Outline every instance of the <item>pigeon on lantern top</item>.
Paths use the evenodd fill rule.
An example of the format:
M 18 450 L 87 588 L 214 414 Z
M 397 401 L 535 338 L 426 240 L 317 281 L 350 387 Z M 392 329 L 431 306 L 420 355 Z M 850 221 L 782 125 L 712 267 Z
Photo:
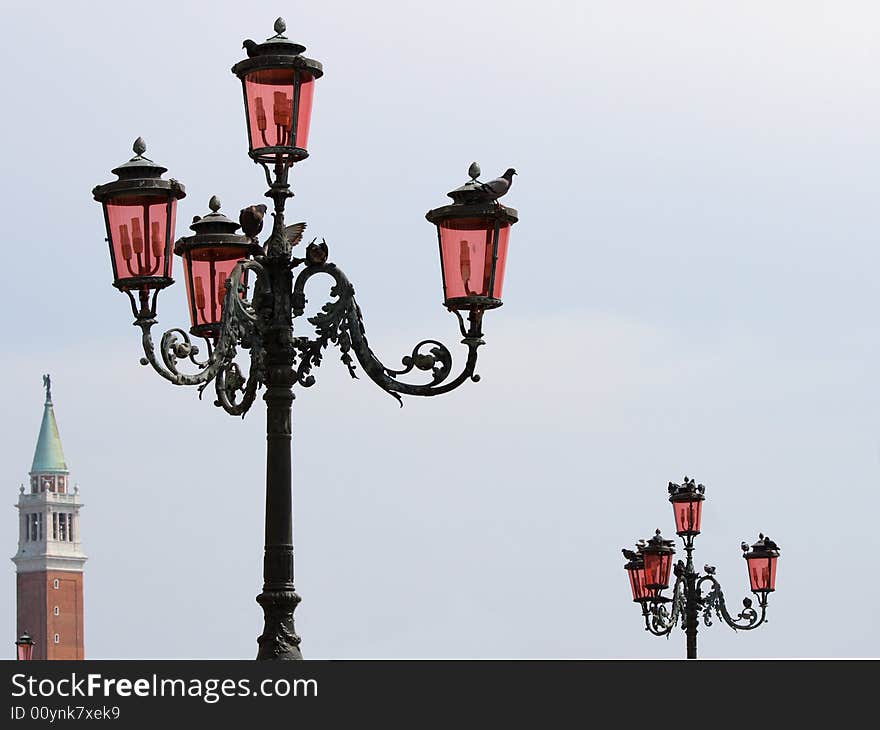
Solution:
M 244 234 L 251 238 L 255 238 L 260 232 L 263 226 L 263 219 L 267 210 L 267 206 L 263 203 L 258 205 L 252 205 L 240 211 L 239 221 Z
M 509 168 L 500 177 L 481 184 L 480 189 L 487 194 L 489 200 L 496 200 L 506 194 L 509 190 L 512 184 L 512 178 L 516 173 L 515 169 Z

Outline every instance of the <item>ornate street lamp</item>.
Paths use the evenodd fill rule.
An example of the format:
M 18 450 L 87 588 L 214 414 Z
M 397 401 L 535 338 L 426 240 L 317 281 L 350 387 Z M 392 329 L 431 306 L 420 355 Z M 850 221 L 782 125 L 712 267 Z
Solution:
M 247 50 L 248 58 L 234 65 L 232 71 L 242 80 L 250 156 L 257 162 L 291 164 L 308 157 L 307 147 L 315 80 L 323 75 L 322 64 L 301 55 L 305 47 L 291 41 L 284 36 L 286 24 L 280 17 L 273 26 L 277 34 L 260 45 L 247 39 L 242 46 Z
M 438 226 L 446 307 L 456 316 L 468 357 L 456 376 L 451 351 L 437 340 L 422 340 L 396 369 L 384 366 L 368 345 L 353 287 L 343 271 L 328 261 L 328 244 L 312 239 L 302 259 L 291 254 L 302 238 L 305 223 L 284 226 L 285 201 L 293 195 L 288 182 L 291 167 L 308 156 L 307 141 L 315 80 L 322 76 L 321 64 L 301 55 L 305 48 L 286 39 L 283 19 L 275 22 L 276 35 L 261 44 L 245 40 L 248 57 L 232 68 L 243 84 L 249 156 L 263 168 L 269 188 L 265 195 L 273 201 L 273 225 L 265 244 L 258 241 L 267 205 L 251 205 L 241 210 L 238 224 L 220 213 L 220 201 L 212 197 L 209 214 L 193 219 L 193 236 L 180 238 L 172 247 L 175 202 L 184 196 L 183 185 L 160 177 L 167 170 L 143 157 L 146 147 L 140 138 L 135 144 L 136 158 L 114 170 L 120 179 L 93 189 L 95 199 L 103 203 L 115 285 L 129 295 L 145 356 L 140 360 L 175 385 L 198 386 L 200 394 L 213 379 L 217 405 L 235 417 L 247 413 L 262 386 L 267 407 L 266 508 L 263 592 L 256 598 L 264 610 L 264 631 L 258 639 L 258 659 L 301 659 L 300 640 L 294 630 L 293 612 L 300 600 L 294 589 L 291 487 L 291 407 L 294 386 L 314 386 L 314 372 L 330 343 L 339 348 L 342 361 L 355 378 L 355 359 L 373 382 L 402 403 L 402 395 L 431 396 L 449 392 L 467 380 L 479 381 L 475 371 L 484 311 L 499 306 L 510 226 L 517 221 L 517 212 L 496 202 L 509 188 L 514 170 L 489 183 L 478 182 L 479 167 L 472 163 L 469 182 L 450 194 L 454 203 L 428 212 L 427 218 Z M 171 284 L 171 251 L 182 257 L 191 327 L 188 332 L 178 327 L 164 332 L 157 352 L 150 333 L 156 321 L 157 290 Z M 294 319 L 305 314 L 307 281 L 319 274 L 330 278 L 329 301 L 309 320 L 316 336 L 294 336 Z M 430 382 L 417 384 L 398 379 L 420 370 Z M 246 374 L 234 359 L 243 350 L 251 359 Z M 189 335 L 205 338 L 206 354 L 203 358 Z M 187 359 L 198 369 L 189 375 L 178 368 Z
M 682 484 L 669 483 L 668 489 L 676 521 L 676 532 L 682 539 L 687 556 L 686 562 L 679 560 L 672 569 L 676 578 L 671 599 L 662 595 L 669 582 L 669 568 L 673 552 L 672 541 L 662 539 L 659 528 L 651 539 L 639 541 L 636 552 L 624 549 L 625 565 L 634 601 L 641 604 L 646 630 L 656 636 L 669 636 L 679 621 L 686 634 L 686 655 L 689 660 L 697 657 L 696 637 L 700 613 L 706 626 L 712 625 L 712 613 L 735 630 L 752 630 L 765 622 L 769 593 L 775 589 L 776 565 L 780 550 L 777 544 L 762 534 L 754 545 L 742 544 L 749 574 L 751 589 L 758 599 L 759 615 L 749 598 L 743 599 L 743 609 L 735 618 L 730 615 L 713 566 L 705 565 L 703 575 L 695 570 L 693 561 L 694 539 L 700 532 L 701 505 L 705 498 L 705 486 L 685 477 Z
M 751 588 L 754 593 L 764 595 L 775 590 L 776 565 L 779 554 L 779 549 L 776 543 L 759 533 L 759 540 L 749 548 L 746 543 L 742 543 L 743 555 L 747 562 Z
M 685 477 L 683 484 L 679 485 L 670 482 L 668 487 L 669 499 L 673 507 L 677 533 L 680 537 L 699 534 L 700 530 L 702 504 L 704 497 L 705 487 L 701 484 L 695 484 L 694 480 Z
M 634 603 L 644 603 L 650 600 L 657 592 L 646 587 L 645 565 L 644 558 L 640 550 L 636 552 L 626 549 L 622 551 L 628 562 L 624 566 L 629 578 Z
M 174 252 L 183 258 L 187 296 L 192 326 L 189 333 L 215 340 L 219 333 L 226 288 L 225 284 L 237 262 L 262 253 L 262 249 L 248 237 L 236 233 L 240 226 L 219 212 L 221 201 L 214 195 L 209 202 L 210 213 L 202 217 L 196 217 L 190 227 L 197 235 L 181 238 L 175 243 Z M 248 273 L 245 268 L 237 284 L 242 295 L 246 294 Z
M 172 245 L 174 233 L 177 200 L 185 197 L 184 187 L 174 179 L 165 180 L 161 177 L 168 169 L 143 156 L 147 146 L 142 138 L 138 138 L 133 144 L 134 158 L 112 170 L 118 180 L 96 187 L 93 191 L 94 198 L 102 203 L 114 278 L 113 285 L 128 294 L 135 314 L 139 311 L 155 310 L 156 297 L 159 290 L 172 284 Z M 131 292 L 138 292 L 140 300 L 138 307 Z M 151 303 L 147 305 L 150 290 L 154 291 Z
M 518 219 L 517 211 L 492 200 L 491 196 L 477 179 L 481 172 L 475 162 L 469 170 L 471 180 L 447 194 L 454 202 L 427 212 L 426 219 L 437 225 L 445 304 L 449 309 L 480 311 L 501 306 L 501 296 L 510 228 Z
M 17 652 L 17 660 L 28 661 L 32 659 L 33 652 L 35 643 L 28 633 L 25 631 L 18 639 L 15 643 Z
M 645 584 L 646 588 L 658 591 L 668 588 L 672 564 L 672 556 L 674 552 L 673 541 L 662 538 L 659 528 L 653 537 L 640 547 L 644 563 Z

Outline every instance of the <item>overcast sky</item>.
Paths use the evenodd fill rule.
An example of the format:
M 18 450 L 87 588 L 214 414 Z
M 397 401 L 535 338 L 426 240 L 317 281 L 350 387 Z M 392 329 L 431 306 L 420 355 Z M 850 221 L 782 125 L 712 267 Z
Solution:
M 218 194 L 227 216 L 264 199 L 263 172 L 248 159 L 240 86 L 229 68 L 243 57 L 242 39 L 267 39 L 278 14 L 326 72 L 317 84 L 308 159 L 293 170 L 289 222 L 304 220 L 355 284 L 372 347 L 391 366 L 424 337 L 445 340 L 461 356 L 456 320 L 443 309 L 436 235 L 423 216 L 466 178 L 472 160 L 491 178 L 512 165 L 519 173 L 504 201 L 521 213 L 511 237 L 503 307 L 487 314 L 478 370 L 483 379 L 439 398 L 408 398 L 403 409 L 365 377 L 353 381 L 331 350 L 312 389 L 297 392 L 293 422 L 297 626 L 307 658 L 655 658 L 684 656 L 684 634 L 651 638 L 629 593 L 620 549 L 660 529 L 675 536 L 665 485 L 691 475 L 708 487 L 696 564 L 713 563 L 732 608 L 750 594 L 739 543 L 766 532 L 783 548 L 767 626 L 743 634 L 718 624 L 699 630 L 701 657 L 879 657 L 880 629 L 869 613 L 880 597 L 871 562 L 880 547 L 880 355 L 877 193 L 880 176 L 880 8 L 869 2 L 648 2 L 565 0 L 243 2 L 6 2 L 0 58 L 6 71 L 1 128 L 7 275 L 1 293 L 5 393 L 0 458 L 7 507 L 0 530 L 7 557 L 16 552 L 18 484 L 26 482 L 42 414 L 41 373 L 50 372 L 60 433 L 73 481 L 80 484 L 85 571 L 85 642 L 87 658 L 248 658 L 256 655 L 263 546 L 264 404 L 237 420 L 139 365 L 140 340 L 125 296 L 113 289 L 100 207 L 90 196 L 143 135 L 150 156 L 186 185 L 176 234 Z M 178 260 L 177 285 L 159 295 L 159 331 L 188 324 Z M 0 615 L 12 656 L 15 627 L 15 566 L 8 561 Z

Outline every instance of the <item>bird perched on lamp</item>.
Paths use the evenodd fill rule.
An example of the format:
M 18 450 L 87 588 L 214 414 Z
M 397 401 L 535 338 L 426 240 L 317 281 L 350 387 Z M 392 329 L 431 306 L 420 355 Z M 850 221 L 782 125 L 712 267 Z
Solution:
M 489 181 L 481 184 L 479 189 L 487 195 L 489 200 L 496 200 L 508 192 L 512 184 L 512 178 L 516 173 L 515 169 L 509 168 L 498 178 Z
M 250 238 L 254 238 L 261 232 L 263 225 L 263 220 L 268 207 L 264 203 L 257 205 L 252 205 L 240 211 L 239 222 L 241 226 L 243 233 Z

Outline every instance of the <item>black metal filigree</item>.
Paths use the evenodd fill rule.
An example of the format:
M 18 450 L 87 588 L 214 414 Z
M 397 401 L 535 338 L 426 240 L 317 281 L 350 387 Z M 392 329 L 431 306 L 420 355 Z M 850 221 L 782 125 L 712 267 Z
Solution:
M 314 339 L 299 337 L 294 342 L 300 359 L 297 369 L 297 382 L 308 388 L 316 382 L 311 371 L 322 362 L 324 348 L 333 343 L 340 349 L 342 361 L 353 377 L 357 377 L 351 355 L 352 352 L 365 373 L 384 390 L 402 403 L 400 394 L 430 396 L 449 392 L 469 378 L 476 382 L 480 377 L 474 373 L 478 347 L 483 344 L 481 329 L 482 312 L 472 312 L 469 320 L 470 326 L 466 331 L 461 317 L 456 311 L 464 337 L 462 342 L 468 349 L 468 356 L 461 373 L 450 381 L 453 359 L 448 348 L 437 340 L 423 340 L 414 347 L 411 354 L 402 358 L 403 369 L 389 368 L 380 361 L 368 344 L 360 308 L 356 302 L 354 288 L 343 272 L 331 262 L 306 266 L 295 281 L 292 302 L 294 316 L 302 315 L 306 306 L 305 285 L 312 277 L 319 274 L 329 275 L 334 281 L 329 294 L 334 300 L 323 305 L 320 312 L 307 320 L 315 327 L 316 335 Z M 414 370 L 431 372 L 431 381 L 425 384 L 406 383 L 396 380 L 397 376 L 410 374 Z

